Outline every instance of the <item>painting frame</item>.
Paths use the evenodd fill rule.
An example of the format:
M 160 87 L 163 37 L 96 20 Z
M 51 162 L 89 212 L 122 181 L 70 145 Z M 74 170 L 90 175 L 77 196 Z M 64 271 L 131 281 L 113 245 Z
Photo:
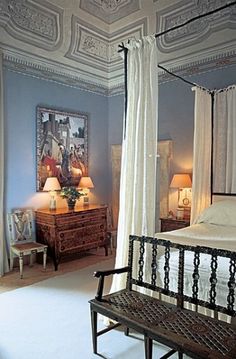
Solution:
M 52 108 L 37 106 L 36 111 L 37 123 L 36 134 L 37 132 L 36 149 L 37 172 L 36 187 L 37 192 L 41 192 L 48 177 L 57 177 L 61 187 L 77 187 L 79 183 L 81 176 L 88 176 L 88 116 L 86 113 L 61 109 Z

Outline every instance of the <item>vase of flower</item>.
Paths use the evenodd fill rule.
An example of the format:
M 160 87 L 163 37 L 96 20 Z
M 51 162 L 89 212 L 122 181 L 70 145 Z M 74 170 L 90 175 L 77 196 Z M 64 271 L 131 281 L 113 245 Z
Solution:
M 69 211 L 70 210 L 74 210 L 76 203 L 77 198 L 79 200 L 80 197 L 84 195 L 83 193 L 78 190 L 74 187 L 63 187 L 60 193 L 60 196 L 65 199 L 66 199 Z
M 70 210 L 74 210 L 76 202 L 76 200 L 68 198 L 67 199 L 67 203 L 69 211 Z

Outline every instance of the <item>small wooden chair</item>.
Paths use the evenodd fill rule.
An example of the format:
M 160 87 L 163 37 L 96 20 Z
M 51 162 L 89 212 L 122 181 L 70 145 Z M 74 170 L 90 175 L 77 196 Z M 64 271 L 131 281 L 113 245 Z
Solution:
M 30 265 L 34 264 L 33 263 L 33 255 L 42 251 L 43 255 L 43 267 L 45 271 L 46 269 L 47 249 L 47 245 L 37 243 L 34 235 L 33 226 L 34 217 L 33 215 L 33 211 L 29 209 L 17 209 L 8 214 L 7 218 L 9 238 L 10 238 L 10 268 L 12 271 L 13 267 L 14 258 L 16 255 L 19 259 L 20 274 L 20 278 L 23 278 L 23 259 L 25 255 L 30 255 Z

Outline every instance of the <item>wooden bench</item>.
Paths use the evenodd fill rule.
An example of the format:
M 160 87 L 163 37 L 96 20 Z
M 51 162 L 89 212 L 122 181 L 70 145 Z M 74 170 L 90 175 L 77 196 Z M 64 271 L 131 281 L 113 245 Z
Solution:
M 98 290 L 95 299 L 90 300 L 93 346 L 93 351 L 97 354 L 97 337 L 120 325 L 124 326 L 125 335 L 129 335 L 129 329 L 136 331 L 144 336 L 144 350 L 146 359 L 152 359 L 152 345 L 154 340 L 171 348 L 170 352 L 164 355 L 161 359 L 166 359 L 177 351 L 180 359 L 185 353 L 192 358 L 203 359 L 236 358 L 236 327 L 219 319 L 200 314 L 196 311 L 184 309 L 184 302 L 195 304 L 195 308 L 204 307 L 219 313 L 224 313 L 232 317 L 236 316 L 235 306 L 234 308 L 235 295 L 236 252 L 213 249 L 206 247 L 198 247 L 176 244 L 160 239 L 146 237 L 130 236 L 129 243 L 128 266 L 123 268 L 97 272 L 93 275 L 99 279 Z M 217 300 L 217 266 L 220 257 L 229 258 L 228 276 L 226 280 L 225 305 L 218 305 Z M 103 295 L 104 280 L 106 276 L 127 272 L 127 284 L 125 289 L 107 295 Z M 205 283 L 206 291 L 209 284 L 209 301 L 201 300 L 199 289 L 201 266 L 201 254 L 209 254 L 209 281 Z M 193 254 L 192 275 L 192 282 L 191 295 L 187 294 L 184 287 L 185 259 L 189 252 Z M 176 290 L 171 289 L 170 276 L 170 257 L 174 250 L 179 252 L 177 280 L 178 284 Z M 103 330 L 97 331 L 97 316 L 98 312 L 116 322 Z M 164 252 L 164 268 L 158 268 L 160 254 Z M 172 304 L 163 300 L 163 295 L 174 298 L 176 303 Z M 139 291 L 150 290 L 156 295 L 150 296 L 142 293 Z M 162 280 L 158 279 L 162 269 Z

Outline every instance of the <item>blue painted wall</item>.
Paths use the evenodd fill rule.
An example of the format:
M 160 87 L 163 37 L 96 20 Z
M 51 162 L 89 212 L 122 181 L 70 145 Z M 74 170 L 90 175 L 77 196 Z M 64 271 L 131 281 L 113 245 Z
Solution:
M 93 202 L 100 203 L 109 203 L 111 198 L 111 168 L 110 153 L 112 144 L 121 144 L 122 140 L 123 115 L 124 101 L 123 94 L 108 98 L 88 92 L 12 72 L 5 70 L 4 75 L 5 103 L 6 127 L 5 132 L 6 184 L 6 210 L 28 204 L 36 191 L 36 109 L 37 105 L 54 108 L 62 108 L 72 111 L 79 111 L 89 113 L 89 172 L 95 184 Z M 175 80 L 159 86 L 159 140 L 173 139 L 173 158 L 171 162 L 171 172 L 191 171 L 192 165 L 194 93 L 188 85 L 179 80 Z M 236 82 L 236 66 L 230 66 L 226 68 L 190 77 L 188 79 L 211 89 L 224 87 Z
M 79 111 L 87 113 L 89 117 L 88 129 L 89 137 L 89 173 L 93 180 L 95 187 L 94 192 L 96 195 L 92 200 L 97 203 L 107 203 L 107 188 L 109 187 L 108 170 L 108 98 L 88 92 L 27 76 L 5 70 L 4 75 L 5 105 L 6 126 L 5 131 L 5 146 L 6 150 L 5 154 L 6 164 L 6 209 L 23 206 L 30 203 L 30 199 L 35 195 L 36 189 L 36 107 L 40 105 L 51 108 L 60 108 L 72 111 Z
M 194 129 L 193 125 L 194 109 L 194 93 L 191 89 L 191 85 L 186 84 L 180 80 L 175 80 L 159 85 L 158 114 L 159 112 L 159 140 L 173 140 L 173 157 L 171 161 L 171 174 L 181 172 L 192 172 L 193 133 Z M 214 71 L 208 72 L 193 76 L 189 76 L 187 79 L 200 85 L 210 89 L 217 89 L 226 87 L 236 82 L 236 65 L 218 69 Z M 123 96 L 117 96 L 109 99 L 109 145 L 114 144 L 120 144 L 122 140 L 122 127 L 123 105 Z
M 192 86 L 187 84 L 180 80 L 175 80 L 159 86 L 159 139 L 173 139 L 173 158 L 171 161 L 171 174 L 182 172 L 191 172 L 192 168 L 193 134 L 194 132 L 194 125 L 193 121 L 194 115 L 194 101 L 195 93 L 191 90 Z M 230 67 L 220 68 L 214 71 L 208 72 L 193 76 L 189 76 L 187 79 L 202 86 L 211 90 L 223 88 L 236 83 L 236 66 L 228 66 Z

